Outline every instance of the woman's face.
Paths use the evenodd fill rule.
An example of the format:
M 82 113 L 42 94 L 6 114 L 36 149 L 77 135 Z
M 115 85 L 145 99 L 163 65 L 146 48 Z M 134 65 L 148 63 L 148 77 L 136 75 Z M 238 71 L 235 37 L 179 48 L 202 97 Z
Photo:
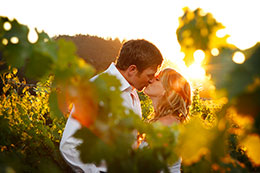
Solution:
M 159 78 L 160 77 L 157 77 L 145 88 L 144 93 L 150 97 L 160 97 L 164 95 L 165 91 L 165 90 Z

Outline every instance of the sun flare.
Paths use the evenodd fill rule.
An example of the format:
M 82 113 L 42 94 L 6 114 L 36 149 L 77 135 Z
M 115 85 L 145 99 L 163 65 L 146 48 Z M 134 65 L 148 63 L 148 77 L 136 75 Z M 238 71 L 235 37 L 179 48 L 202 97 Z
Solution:
M 188 70 L 187 73 L 188 71 L 188 75 L 190 79 L 191 80 L 197 80 L 202 79 L 204 78 L 206 73 L 204 68 L 202 67 L 201 66 L 201 65 L 195 63 L 191 65 L 190 65 L 187 70 Z
M 177 57 L 179 58 L 177 59 L 169 59 L 170 62 L 166 62 L 168 63 L 164 66 L 167 67 L 177 68 L 178 71 L 186 78 L 192 82 L 195 82 L 204 80 L 206 76 L 206 72 L 202 65 L 203 60 L 205 59 L 205 55 L 204 51 L 200 50 L 196 50 L 193 55 L 195 60 L 194 63 L 189 66 L 186 65 L 183 59 L 184 57 L 185 56 L 183 52 L 179 52 Z
M 232 58 L 233 61 L 238 64 L 243 64 L 245 60 L 245 56 L 242 52 L 238 51 L 236 52 L 235 52 Z
M 201 50 L 196 50 L 193 55 L 194 56 L 194 60 L 195 60 L 193 64 L 191 64 L 188 68 L 187 66 L 187 71 L 189 79 L 192 80 L 200 80 L 204 78 L 206 73 L 204 68 L 202 67 L 202 63 L 205 58 L 205 53 Z

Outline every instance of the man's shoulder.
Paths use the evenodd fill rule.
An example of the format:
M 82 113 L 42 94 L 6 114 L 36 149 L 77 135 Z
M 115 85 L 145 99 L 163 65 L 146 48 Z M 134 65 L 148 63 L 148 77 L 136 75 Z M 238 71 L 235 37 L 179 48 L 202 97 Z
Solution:
M 104 71 L 96 75 L 90 79 L 90 81 L 94 81 L 95 80 L 100 76 L 103 74 L 107 74 L 115 76 L 119 75 L 116 73 L 118 73 L 116 67 L 114 63 L 111 63 L 109 67 Z
M 92 82 L 96 80 L 98 78 L 103 74 L 109 73 L 107 70 L 105 71 L 100 73 L 92 77 L 90 80 Z

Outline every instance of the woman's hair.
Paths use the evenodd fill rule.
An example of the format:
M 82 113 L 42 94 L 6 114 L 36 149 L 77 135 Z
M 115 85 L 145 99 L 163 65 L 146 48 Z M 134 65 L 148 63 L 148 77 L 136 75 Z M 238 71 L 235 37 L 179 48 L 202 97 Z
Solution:
M 161 117 L 168 115 L 178 116 L 177 117 L 181 122 L 185 121 L 189 113 L 189 108 L 191 104 L 191 87 L 188 81 L 179 73 L 173 69 L 169 68 L 165 68 L 159 75 L 159 78 L 166 92 L 159 102 L 154 117 L 152 121 L 156 121 Z

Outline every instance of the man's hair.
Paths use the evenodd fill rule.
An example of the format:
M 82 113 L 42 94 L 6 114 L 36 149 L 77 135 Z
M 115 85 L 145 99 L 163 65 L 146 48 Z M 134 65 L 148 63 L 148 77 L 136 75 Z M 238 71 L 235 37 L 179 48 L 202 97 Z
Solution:
M 125 70 L 131 65 L 136 65 L 139 72 L 141 72 L 146 69 L 150 67 L 161 65 L 163 58 L 160 51 L 159 50 L 155 45 L 143 39 L 138 39 L 136 40 L 130 40 L 124 43 L 120 50 L 118 58 L 116 62 L 116 67 L 121 70 Z

